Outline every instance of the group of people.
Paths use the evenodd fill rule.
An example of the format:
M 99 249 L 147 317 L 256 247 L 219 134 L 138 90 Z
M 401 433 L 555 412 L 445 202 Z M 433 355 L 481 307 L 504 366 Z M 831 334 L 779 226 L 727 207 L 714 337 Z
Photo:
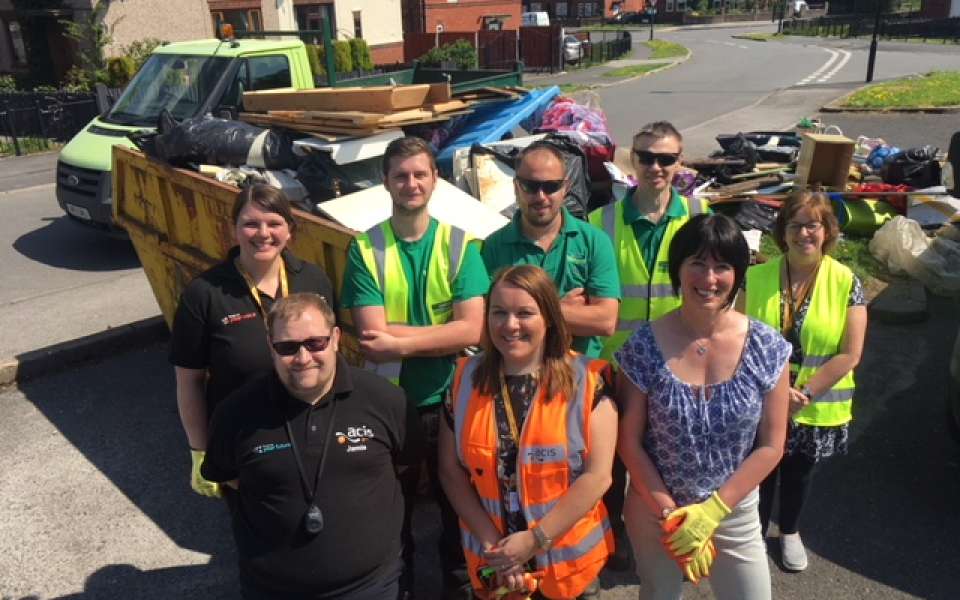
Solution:
M 352 600 L 413 598 L 415 569 L 413 509 L 418 492 L 426 482 L 439 507 L 442 586 L 431 598 L 590 598 L 599 596 L 598 575 L 603 567 L 626 569 L 631 546 L 643 598 L 680 598 L 683 581 L 708 578 L 718 598 L 761 599 L 772 595 L 764 539 L 777 489 L 783 566 L 798 571 L 807 567 L 798 521 L 819 460 L 846 451 L 854 382 L 866 325 L 862 288 L 851 271 L 827 255 L 839 232 L 829 201 L 818 193 L 800 192 L 783 203 L 773 234 L 784 255 L 752 268 L 747 244 L 733 221 L 678 193 L 670 184 L 681 165 L 682 136 L 671 124 L 656 121 L 635 134 L 630 156 L 639 183 L 621 198 L 579 221 L 563 207 L 569 182 L 563 154 L 550 143 L 535 142 L 519 153 L 514 182 L 518 209 L 509 223 L 482 242 L 430 216 L 427 208 L 438 177 L 434 154 L 423 140 L 409 136 L 392 141 L 383 156 L 383 184 L 392 198 L 392 216 L 352 242 L 339 295 L 321 269 L 295 257 L 286 249 L 297 227 L 283 194 L 259 184 L 242 190 L 233 209 L 235 246 L 224 261 L 186 285 L 174 321 L 170 358 L 176 369 L 178 407 L 192 455 L 191 487 L 200 494 L 223 497 L 231 514 L 244 599 L 342 598 Z M 349 366 L 342 356 L 338 305 L 349 310 L 364 366 Z

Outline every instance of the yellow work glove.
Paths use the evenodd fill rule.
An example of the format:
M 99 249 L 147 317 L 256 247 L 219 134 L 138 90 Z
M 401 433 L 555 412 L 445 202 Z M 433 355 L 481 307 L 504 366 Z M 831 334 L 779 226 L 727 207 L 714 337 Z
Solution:
M 205 451 L 199 450 L 191 449 L 192 466 L 191 475 L 191 486 L 194 491 L 199 494 L 210 497 L 221 497 L 220 487 L 218 483 L 209 481 L 201 476 L 200 469 L 205 457 Z
M 722 519 L 731 512 L 715 491 L 708 499 L 700 503 L 681 507 L 671 513 L 664 523 L 664 530 L 670 532 L 665 538 L 664 542 L 671 554 L 676 558 L 683 557 L 702 548 L 711 538 Z
M 710 568 L 714 559 L 716 558 L 717 552 L 713 541 L 711 537 L 700 549 L 695 551 L 690 555 L 681 559 L 680 564 L 689 581 L 698 585 L 701 579 L 709 576 Z

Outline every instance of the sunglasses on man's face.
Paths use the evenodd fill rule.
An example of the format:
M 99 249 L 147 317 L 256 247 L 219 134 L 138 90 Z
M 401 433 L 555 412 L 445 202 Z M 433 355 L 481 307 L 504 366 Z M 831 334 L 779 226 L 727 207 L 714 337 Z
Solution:
M 305 347 L 310 353 L 324 351 L 330 343 L 331 335 L 323 336 L 313 337 L 302 340 L 276 341 L 271 343 L 274 350 L 279 356 L 292 356 L 297 354 L 301 347 Z
M 526 179 L 521 177 L 515 177 L 517 182 L 522 191 L 529 194 L 537 194 L 541 189 L 547 196 L 557 192 L 564 186 L 565 179 L 553 180 L 547 180 L 543 181 Z
M 657 153 L 641 150 L 634 149 L 633 152 L 640 163 L 645 166 L 651 166 L 655 163 L 662 167 L 668 167 L 674 165 L 679 159 L 680 153 Z

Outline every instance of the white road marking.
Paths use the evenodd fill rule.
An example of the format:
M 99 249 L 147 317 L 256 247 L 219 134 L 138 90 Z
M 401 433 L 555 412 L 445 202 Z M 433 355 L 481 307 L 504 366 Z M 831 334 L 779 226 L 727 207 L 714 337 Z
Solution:
M 830 59 L 810 75 L 796 83 L 797 86 L 802 86 L 812 82 L 823 76 L 823 75 L 832 65 L 836 61 L 840 55 L 838 52 L 828 48 L 820 48 L 831 54 Z
M 37 191 L 45 189 L 51 189 L 55 187 L 56 183 L 45 183 L 31 186 L 0 191 L 0 196 L 10 195 L 13 194 L 23 192 Z
M 826 82 L 839 72 L 847 63 L 852 58 L 852 53 L 846 50 L 840 50 L 844 57 L 827 73 L 817 80 L 820 83 Z

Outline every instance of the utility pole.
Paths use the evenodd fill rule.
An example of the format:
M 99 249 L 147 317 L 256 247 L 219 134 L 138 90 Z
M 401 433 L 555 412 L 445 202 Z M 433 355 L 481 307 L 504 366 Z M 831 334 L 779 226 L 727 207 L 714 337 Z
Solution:
M 649 17 L 650 28 L 649 33 L 649 40 L 652 41 L 654 40 L 654 25 L 656 13 L 657 12 L 656 5 L 656 0 L 649 0 L 652 2 L 646 6 L 646 11 Z
M 873 80 L 878 42 L 878 38 L 881 21 L 882 0 L 875 0 L 876 4 L 875 19 L 873 33 L 869 51 L 867 68 L 866 83 L 871 83 Z
M 783 34 L 783 22 L 789 0 L 783 0 L 782 2 L 778 2 L 779 8 L 779 21 L 777 34 Z

